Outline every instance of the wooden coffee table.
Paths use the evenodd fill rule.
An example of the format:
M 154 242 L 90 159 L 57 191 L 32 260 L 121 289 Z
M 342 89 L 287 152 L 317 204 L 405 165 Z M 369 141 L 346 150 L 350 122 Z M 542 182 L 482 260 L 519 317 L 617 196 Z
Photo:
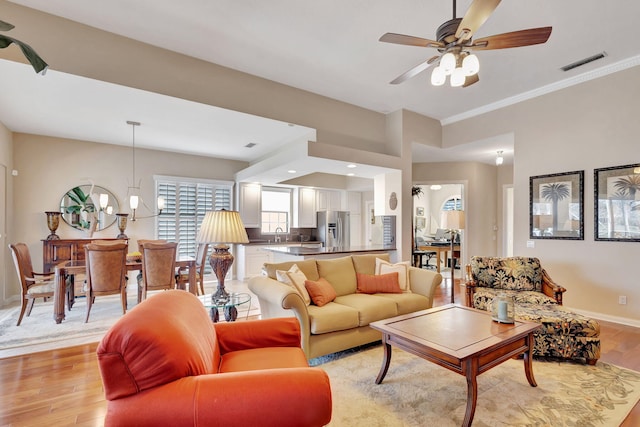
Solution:
M 503 324 L 492 321 L 490 313 L 466 307 L 451 304 L 371 323 L 371 327 L 382 332 L 384 348 L 384 357 L 380 371 L 376 379 L 376 384 L 381 384 L 389 368 L 393 346 L 397 347 L 462 375 L 467 378 L 467 403 L 463 426 L 470 426 L 474 416 L 477 398 L 477 376 L 511 358 L 524 354 L 524 367 L 526 378 L 531 386 L 536 386 L 532 368 L 532 360 L 533 332 L 542 326 L 537 323 L 516 321 L 512 324 Z

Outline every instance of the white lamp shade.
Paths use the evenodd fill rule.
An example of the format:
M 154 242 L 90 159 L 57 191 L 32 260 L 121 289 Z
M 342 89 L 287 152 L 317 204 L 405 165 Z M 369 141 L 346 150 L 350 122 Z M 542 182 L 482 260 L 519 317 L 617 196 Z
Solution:
M 440 61 L 440 66 L 445 74 L 446 75 L 448 75 L 452 73 L 456 66 L 456 58 L 454 54 L 450 52 L 449 52 L 444 55 L 443 56 Z
M 452 210 L 448 211 L 441 211 L 441 227 L 448 230 L 461 230 L 465 228 L 465 218 L 464 211 Z
M 451 75 L 450 79 L 450 83 L 452 87 L 459 87 L 463 85 L 465 81 L 465 77 L 463 69 L 459 67 L 455 69 Z
M 99 204 L 101 209 L 105 209 L 108 205 L 108 198 L 109 198 L 108 194 L 104 193 L 101 193 L 99 197 Z
M 163 210 L 165 207 L 165 201 L 164 197 L 160 196 L 157 200 L 157 207 L 159 210 Z
M 211 211 L 207 212 L 203 220 L 196 240 L 200 243 L 248 243 L 249 239 L 238 211 L 228 211 L 224 210 Z
M 446 80 L 446 75 L 440 66 L 438 66 L 433 69 L 431 76 L 431 84 L 434 86 L 440 86 L 444 84 Z
M 130 197 L 129 204 L 131 209 L 133 210 L 138 208 L 139 198 L 137 195 L 131 195 Z
M 499 154 L 496 158 L 496 162 L 495 160 L 496 165 L 502 165 L 504 160 L 502 155 Z
M 477 74 L 479 70 L 479 61 L 476 55 L 470 54 L 463 59 L 462 66 L 465 76 L 471 76 Z

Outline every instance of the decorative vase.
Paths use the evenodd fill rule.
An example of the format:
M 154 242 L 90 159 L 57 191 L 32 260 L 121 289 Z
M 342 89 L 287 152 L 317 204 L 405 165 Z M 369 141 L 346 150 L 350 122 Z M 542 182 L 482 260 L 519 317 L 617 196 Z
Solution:
M 497 322 L 502 323 L 514 323 L 514 302 L 513 297 L 509 296 L 505 293 L 501 293 L 496 297 L 494 298 L 491 304 L 492 319 Z
M 61 212 L 48 211 L 44 213 L 47 215 L 47 225 L 50 231 L 50 235 L 48 236 L 46 240 L 59 240 L 60 238 L 56 233 L 59 223 Z
M 116 214 L 117 218 L 117 225 L 119 229 L 120 233 L 117 237 L 117 239 L 128 239 L 128 236 L 124 233 L 126 229 L 127 225 L 128 214 L 124 213 L 118 213 Z

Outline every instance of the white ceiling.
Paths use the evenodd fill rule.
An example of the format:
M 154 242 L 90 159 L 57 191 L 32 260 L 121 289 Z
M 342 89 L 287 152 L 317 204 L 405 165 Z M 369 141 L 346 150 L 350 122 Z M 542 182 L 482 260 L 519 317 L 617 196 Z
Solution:
M 388 82 L 435 53 L 433 49 L 378 43 L 378 38 L 387 31 L 434 39 L 437 26 L 453 17 L 451 0 L 326 0 L 322 2 L 303 0 L 180 0 L 112 0 L 104 4 L 82 0 L 12 0 L 20 4 L 161 47 L 380 112 L 390 112 L 405 108 L 447 123 L 487 109 L 556 88 L 603 69 L 612 69 L 640 55 L 640 44 L 631 42 L 640 12 L 640 1 L 624 0 L 611 4 L 593 0 L 504 1 L 476 34 L 475 38 L 534 27 L 554 26 L 547 44 L 520 48 L 477 52 L 481 63 L 480 82 L 468 88 L 434 87 L 429 84 L 429 70 L 397 86 Z M 131 130 L 124 120 L 135 120 L 143 124 L 135 133 L 138 146 L 250 161 L 256 161 L 268 152 L 294 140 L 309 138 L 314 130 L 218 109 L 200 104 L 50 71 L 44 78 L 24 71 L 26 66 L 0 60 L 0 74 L 11 73 L 11 79 L 0 79 L 0 100 L 0 114 L 10 130 L 127 145 L 131 142 Z M 508 162 L 513 148 L 512 136 L 505 136 L 447 150 L 414 145 L 414 161 L 470 160 L 492 162 L 498 149 L 505 150 Z M 603 51 L 608 55 L 604 59 L 565 73 L 559 67 Z M 472 0 L 457 1 L 458 18 L 464 14 Z M 243 148 L 249 141 L 259 144 L 252 149 Z

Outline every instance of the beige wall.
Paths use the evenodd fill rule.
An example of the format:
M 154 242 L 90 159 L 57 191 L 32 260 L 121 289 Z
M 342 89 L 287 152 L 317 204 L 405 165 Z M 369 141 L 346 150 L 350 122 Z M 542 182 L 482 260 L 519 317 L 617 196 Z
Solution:
M 12 224 L 13 220 L 13 178 L 11 172 L 13 168 L 13 134 L 0 122 L 0 173 L 4 173 L 4 184 L 5 188 L 0 190 L 0 197 L 4 197 L 3 203 L 4 209 L 0 214 L 4 219 L 4 230 L 1 226 L 3 221 L 0 221 L 0 286 L 0 306 L 4 305 L 9 299 L 13 295 L 19 294 L 20 290 L 16 281 L 12 280 L 15 276 L 13 264 L 7 245 L 12 242 L 13 230 Z M 5 286 L 5 284 L 11 282 L 12 286 Z
M 42 264 L 42 239 L 48 235 L 44 211 L 58 209 L 61 196 L 76 185 L 88 184 L 90 180 L 114 193 L 123 212 L 130 212 L 126 198 L 128 186 L 132 179 L 132 148 L 113 145 L 24 134 L 14 134 L 14 166 L 20 173 L 14 180 L 15 198 L 14 210 L 20 214 L 15 217 L 11 239 L 28 243 L 35 269 L 41 272 Z M 136 177 L 141 180 L 142 198 L 153 208 L 155 195 L 153 175 L 163 175 L 233 181 L 234 173 L 247 166 L 248 163 L 136 148 Z M 126 233 L 131 239 L 130 244 L 135 247 L 138 238 L 149 238 L 155 236 L 155 219 L 143 219 L 135 222 L 129 221 Z M 84 234 L 61 221 L 57 234 L 64 238 L 84 238 Z M 105 230 L 95 233 L 94 237 L 115 237 L 119 232 L 115 224 Z M 142 210 L 139 215 L 151 214 Z
M 515 232 L 514 251 L 516 255 L 539 257 L 552 278 L 568 289 L 565 295 L 565 305 L 589 313 L 596 313 L 600 318 L 640 325 L 640 244 L 631 242 L 594 242 L 594 209 L 593 170 L 597 168 L 635 163 L 640 163 L 640 150 L 637 136 L 640 132 L 637 115 L 640 110 L 640 67 L 635 67 L 474 118 L 446 126 L 442 131 L 447 144 L 462 143 L 512 131 L 515 136 L 514 190 L 515 204 Z M 535 248 L 526 248 L 529 237 L 529 176 L 585 170 L 585 237 L 583 241 L 545 240 L 534 240 Z M 628 305 L 619 305 L 617 298 L 622 295 L 627 296 Z

